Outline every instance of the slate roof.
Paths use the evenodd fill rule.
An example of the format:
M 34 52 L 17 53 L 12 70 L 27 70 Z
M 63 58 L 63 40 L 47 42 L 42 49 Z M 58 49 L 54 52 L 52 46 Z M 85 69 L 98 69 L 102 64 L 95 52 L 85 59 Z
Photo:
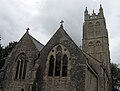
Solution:
M 30 38 L 37 49 L 39 51 L 41 51 L 44 46 L 44 45 L 37 40 L 33 37 L 30 35 L 28 31 L 26 31 L 26 32 L 20 40 L 22 40 L 24 37 L 25 36 Z
M 44 45 L 40 43 L 40 42 L 30 35 L 30 37 L 38 50 L 41 51 L 44 46 Z

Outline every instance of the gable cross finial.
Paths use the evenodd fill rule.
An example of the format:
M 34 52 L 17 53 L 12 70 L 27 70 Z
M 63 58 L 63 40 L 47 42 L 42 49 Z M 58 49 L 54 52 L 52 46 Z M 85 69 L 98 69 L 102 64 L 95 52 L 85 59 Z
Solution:
M 29 27 L 26 29 L 27 31 L 28 34 L 30 29 Z
M 29 31 L 30 30 L 29 27 L 25 30 Z
M 64 21 L 62 19 L 60 22 L 62 27 L 63 27 L 63 25 Z

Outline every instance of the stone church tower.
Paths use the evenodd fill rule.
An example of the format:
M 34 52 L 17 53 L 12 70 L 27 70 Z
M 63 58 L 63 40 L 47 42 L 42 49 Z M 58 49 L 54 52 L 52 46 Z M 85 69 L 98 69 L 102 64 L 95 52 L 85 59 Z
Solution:
M 110 65 L 110 56 L 109 49 L 108 34 L 106 27 L 106 24 L 104 15 L 102 6 L 100 5 L 99 13 L 97 15 L 94 11 L 94 9 L 92 15 L 88 14 L 87 6 L 85 11 L 84 14 L 85 19 L 84 17 L 84 19 L 85 21 L 83 25 L 83 42 L 82 47 L 83 51 L 84 51 L 89 54 L 96 59 L 101 62 L 104 67 L 108 70 L 109 73 L 110 71 L 109 67 Z
M 102 69 L 100 70 L 99 75 L 101 77 L 99 79 L 101 79 L 99 84 L 104 84 L 105 86 L 103 86 L 101 85 L 101 91 L 104 89 L 107 85 L 105 85 L 106 84 L 106 81 L 107 83 L 111 83 L 111 81 L 110 80 L 107 82 L 107 79 L 111 79 L 111 71 L 110 71 L 110 52 L 109 52 L 109 41 L 108 41 L 108 32 L 106 28 L 106 22 L 105 22 L 105 17 L 104 17 L 103 9 L 102 6 L 100 5 L 99 13 L 97 14 L 94 12 L 94 10 L 93 10 L 93 13 L 91 15 L 88 13 L 87 6 L 85 12 L 84 12 L 84 23 L 83 23 L 83 40 L 82 40 L 82 50 L 91 56 L 91 57 L 95 58 L 96 61 L 100 62 Z M 110 84 L 109 84 L 109 87 L 110 87 Z M 109 91 L 110 91 L 110 88 L 109 88 Z M 105 75 L 106 75 L 106 76 Z

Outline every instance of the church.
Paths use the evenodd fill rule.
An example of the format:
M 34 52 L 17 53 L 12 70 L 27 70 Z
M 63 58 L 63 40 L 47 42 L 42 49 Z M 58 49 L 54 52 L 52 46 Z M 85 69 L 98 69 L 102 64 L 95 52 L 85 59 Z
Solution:
M 2 69 L 2 71 L 0 74 L 1 82 L 0 91 L 112 91 L 111 75 L 110 62 L 110 54 L 109 49 L 108 32 L 106 26 L 106 24 L 103 9 L 101 5 L 100 4 L 99 13 L 96 14 L 93 10 L 93 14 L 89 14 L 87 8 L 85 9 L 84 14 L 83 33 L 82 44 L 82 48 L 79 48 L 71 38 L 66 32 L 63 25 L 63 21 L 62 21 L 60 26 L 56 32 L 52 37 L 47 43 L 48 44 L 44 45 L 37 40 L 32 36 L 29 33 L 29 31 L 26 31 L 26 32 L 19 41 L 18 43 L 11 52 L 6 59 L 6 62 Z

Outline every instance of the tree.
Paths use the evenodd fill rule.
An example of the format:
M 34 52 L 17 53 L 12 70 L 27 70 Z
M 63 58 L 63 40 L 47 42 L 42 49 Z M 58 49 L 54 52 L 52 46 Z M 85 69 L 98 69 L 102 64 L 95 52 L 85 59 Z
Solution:
M 3 51 L 3 47 L 0 46 L 0 70 L 4 64 Z
M 120 87 L 120 69 L 117 64 L 111 63 L 111 71 L 112 79 L 113 91 L 119 91 Z
M 0 70 L 2 68 L 5 62 L 5 58 L 8 56 L 11 51 L 15 46 L 17 43 L 18 42 L 12 41 L 14 42 L 10 42 L 8 46 L 5 47 L 1 46 L 0 47 Z

